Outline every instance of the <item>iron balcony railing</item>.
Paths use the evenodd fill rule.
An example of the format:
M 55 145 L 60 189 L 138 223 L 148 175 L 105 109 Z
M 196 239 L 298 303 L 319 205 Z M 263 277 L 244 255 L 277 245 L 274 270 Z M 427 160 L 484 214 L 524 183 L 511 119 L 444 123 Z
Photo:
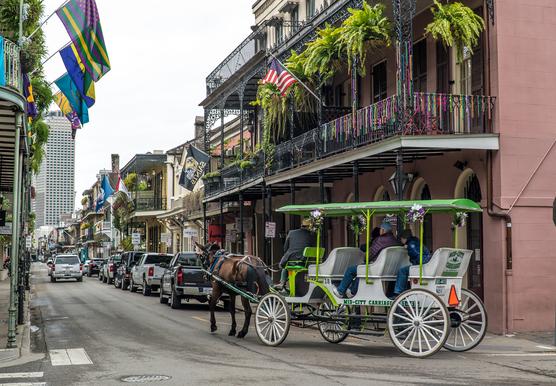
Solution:
M 236 165 L 230 165 L 223 168 L 220 177 L 204 181 L 205 191 L 205 198 L 211 198 L 223 192 L 232 190 L 257 179 L 264 176 L 265 172 L 263 155 L 251 161 L 252 165 L 249 167 L 243 169 Z
M 167 205 L 166 198 L 154 197 L 139 197 L 134 200 L 134 206 L 136 212 L 142 211 L 165 210 L 167 209 Z
M 21 69 L 20 58 L 20 48 L 14 43 L 4 38 L 3 41 L 3 57 L 4 69 L 3 74 L 0 75 L 0 86 L 4 86 L 13 89 L 19 93 L 23 93 L 23 86 Z
M 273 162 L 266 169 L 262 163 L 251 170 L 252 175 L 271 175 L 358 147 L 379 142 L 388 138 L 401 135 L 450 135 L 479 134 L 492 132 L 492 126 L 495 102 L 495 97 L 479 95 L 456 95 L 436 93 L 424 93 L 416 92 L 413 97 L 413 109 L 402 108 L 401 101 L 397 96 L 392 96 L 356 111 L 355 117 L 350 113 L 328 122 L 317 128 L 308 131 L 292 139 L 276 145 Z M 221 180 L 205 189 L 207 199 L 242 185 L 254 179 L 241 176 L 241 170 L 236 167 L 223 168 Z M 401 116 L 400 111 L 411 113 Z

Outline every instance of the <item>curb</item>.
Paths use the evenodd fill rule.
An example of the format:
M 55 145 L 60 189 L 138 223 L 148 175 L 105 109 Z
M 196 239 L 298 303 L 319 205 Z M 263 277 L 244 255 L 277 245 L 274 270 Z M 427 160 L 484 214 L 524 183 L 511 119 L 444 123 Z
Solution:
M 12 348 L 0 349 L 0 367 L 8 367 L 10 363 L 17 360 L 31 352 L 30 345 L 31 341 L 30 332 L 30 303 L 32 291 L 28 291 L 26 300 L 24 303 L 24 324 L 17 326 L 16 337 L 16 348 Z

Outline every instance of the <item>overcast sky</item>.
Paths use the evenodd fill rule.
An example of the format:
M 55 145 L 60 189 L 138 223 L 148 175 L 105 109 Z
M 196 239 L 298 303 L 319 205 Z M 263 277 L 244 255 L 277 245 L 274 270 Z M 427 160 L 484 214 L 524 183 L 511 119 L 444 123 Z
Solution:
M 99 169 L 110 168 L 110 155 L 117 152 L 120 156 L 120 165 L 124 166 L 134 154 L 155 150 L 167 150 L 193 137 L 193 123 L 196 115 L 203 115 L 203 111 L 198 105 L 206 94 L 205 78 L 250 32 L 250 26 L 255 22 L 250 8 L 254 0 L 216 0 L 208 1 L 186 0 L 97 0 L 103 31 L 112 69 L 96 85 L 96 104 L 89 110 L 90 122 L 78 131 L 76 141 L 76 166 L 75 171 L 76 203 L 80 201 L 82 192 L 93 184 Z M 50 53 L 55 52 L 70 40 L 59 19 L 54 15 L 44 28 Z M 58 55 L 44 66 L 49 81 L 53 81 L 66 71 Z M 64 0 L 45 0 L 46 16 L 62 4 Z

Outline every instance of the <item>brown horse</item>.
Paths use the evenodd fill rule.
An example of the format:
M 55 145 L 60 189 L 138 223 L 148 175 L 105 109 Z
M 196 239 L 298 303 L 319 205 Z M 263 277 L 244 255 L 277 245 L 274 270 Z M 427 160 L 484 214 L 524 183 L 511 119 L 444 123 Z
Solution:
M 243 288 L 250 292 L 261 296 L 269 292 L 269 286 L 266 280 L 265 270 L 266 266 L 262 260 L 256 256 L 242 255 L 227 255 L 222 252 L 217 244 L 208 244 L 204 246 L 195 243 L 202 252 L 201 258 L 204 268 L 210 271 L 226 282 L 235 286 Z M 212 292 L 209 304 L 211 328 L 211 332 L 215 332 L 217 329 L 215 317 L 215 310 L 217 302 L 224 292 L 230 296 L 229 307 L 232 323 L 228 336 L 236 336 L 235 302 L 237 294 L 231 290 L 227 289 L 223 284 L 213 279 L 212 281 Z M 241 338 L 245 337 L 248 331 L 252 312 L 249 301 L 246 297 L 241 297 L 242 304 L 245 312 L 245 320 L 242 329 L 237 333 L 237 337 Z

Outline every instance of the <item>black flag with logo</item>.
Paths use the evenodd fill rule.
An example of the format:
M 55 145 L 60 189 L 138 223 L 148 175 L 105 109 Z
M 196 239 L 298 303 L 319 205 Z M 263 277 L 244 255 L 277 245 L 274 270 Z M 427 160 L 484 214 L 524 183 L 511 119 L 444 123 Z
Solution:
M 192 192 L 198 181 L 204 174 L 208 164 L 210 156 L 192 145 L 189 145 L 184 167 L 180 175 L 179 184 Z

